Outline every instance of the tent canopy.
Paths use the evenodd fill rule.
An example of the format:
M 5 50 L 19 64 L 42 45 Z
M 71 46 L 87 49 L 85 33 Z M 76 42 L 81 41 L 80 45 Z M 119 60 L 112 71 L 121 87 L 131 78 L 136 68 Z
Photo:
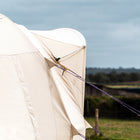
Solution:
M 85 130 L 87 126 L 83 117 L 84 99 L 84 83 L 66 72 L 62 75 L 63 71 L 55 65 L 60 65 L 66 69 L 70 69 L 77 73 L 83 77 L 85 76 L 85 69 L 86 45 L 85 40 L 82 34 L 75 30 L 66 28 L 49 31 L 38 31 L 34 30 L 30 31 L 23 26 L 12 22 L 11 20 L 1 14 L 0 16 L 0 80 L 1 87 L 0 88 L 0 109 L 1 113 L 0 118 L 0 139 L 5 140 L 44 140 L 48 139 L 55 140 L 78 140 L 83 139 L 78 135 L 79 133 L 85 135 Z

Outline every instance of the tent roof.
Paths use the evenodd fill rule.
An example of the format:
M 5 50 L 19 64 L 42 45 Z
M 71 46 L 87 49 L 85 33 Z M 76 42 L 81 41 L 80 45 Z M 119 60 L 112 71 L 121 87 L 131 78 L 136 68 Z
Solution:
M 6 55 L 17 54 L 21 53 L 37 51 L 37 50 L 25 36 L 22 31 L 19 30 L 15 23 L 14 23 L 6 17 L 1 15 L 0 22 L 0 55 Z
M 46 31 L 33 30 L 32 32 L 45 37 L 58 41 L 65 43 L 71 44 L 79 46 L 86 46 L 86 42 L 84 37 L 81 33 L 76 30 L 69 28 L 60 28 L 58 29 Z
M 29 52 L 34 52 L 38 51 L 38 47 L 41 48 L 42 46 L 42 45 L 34 35 L 35 34 L 39 36 L 46 37 L 55 41 L 59 41 L 59 42 L 71 44 L 81 47 L 86 45 L 85 39 L 81 33 L 73 29 L 64 28 L 48 31 L 40 31 L 35 30 L 31 31 L 27 30 L 24 26 L 15 24 L 9 19 L 5 16 L 0 14 L 0 39 L 1 37 L 0 44 L 0 55 L 7 55 L 24 53 Z M 36 46 L 37 48 L 37 49 L 35 48 Z

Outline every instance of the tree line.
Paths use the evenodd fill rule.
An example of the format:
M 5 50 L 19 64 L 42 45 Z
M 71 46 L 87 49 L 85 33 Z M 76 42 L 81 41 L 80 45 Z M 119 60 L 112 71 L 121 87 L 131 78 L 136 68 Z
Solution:
M 120 73 L 140 73 L 140 69 L 132 68 L 126 68 L 121 67 L 117 68 L 86 68 L 86 73 L 89 74 L 93 74 L 93 75 L 97 73 L 109 73 L 113 72 Z
M 113 73 L 113 71 L 110 73 L 97 73 L 93 75 L 94 74 L 88 74 L 86 75 L 86 79 L 90 81 L 90 82 L 94 82 L 100 84 L 114 84 L 119 83 L 130 82 L 139 81 L 140 79 L 140 73 L 133 73 L 135 72 L 129 73 L 117 73 L 114 71 Z

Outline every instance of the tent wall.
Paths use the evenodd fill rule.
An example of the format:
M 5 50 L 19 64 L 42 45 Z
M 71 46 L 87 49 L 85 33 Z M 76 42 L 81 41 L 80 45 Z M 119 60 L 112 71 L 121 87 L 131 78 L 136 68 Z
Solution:
M 33 128 L 26 105 L 23 90 L 24 90 L 21 86 L 21 81 L 20 83 L 19 78 L 17 73 L 17 69 L 15 65 L 16 56 L 0 56 L 0 139 L 3 140 L 35 140 L 34 132 Z

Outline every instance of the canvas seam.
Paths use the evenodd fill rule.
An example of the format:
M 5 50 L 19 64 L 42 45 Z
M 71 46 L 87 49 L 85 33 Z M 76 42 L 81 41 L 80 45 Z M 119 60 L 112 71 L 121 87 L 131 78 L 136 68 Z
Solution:
M 52 100 L 52 96 L 50 95 L 51 100 L 50 98 L 50 100 L 52 108 L 52 111 L 53 109 L 54 110 L 54 105 Z M 56 118 L 54 112 L 55 111 L 53 111 L 52 115 L 53 113 L 53 116 L 55 124 L 55 126 L 58 126 L 56 124 Z M 48 75 L 49 78 L 50 76 L 50 80 L 52 80 L 52 78 L 50 74 L 51 73 L 45 73 Z M 55 131 L 56 129 L 55 133 L 56 137 L 55 136 L 56 140 L 57 140 L 57 127 L 56 128 Z M 49 64 L 48 66 L 46 59 L 45 62 L 47 66 L 45 67 L 49 67 Z M 53 81 L 49 82 L 49 86 L 51 86 L 52 82 Z M 48 79 L 48 80 L 49 80 L 49 79 Z
M 63 43 L 67 45 L 68 44 L 68 45 L 72 45 L 79 48 L 80 47 L 82 46 L 80 45 L 74 45 L 76 44 L 67 43 L 57 40 L 47 37 L 44 36 L 36 33 L 34 32 L 31 33 L 34 34 L 34 35 L 42 38 L 47 39 L 58 42 L 59 43 Z
M 17 53 L 13 54 L 15 53 L 11 54 L 0 54 L 0 57 L 7 56 L 15 56 L 27 54 L 38 53 L 40 53 L 40 51 L 30 51 L 32 52 L 27 52 Z

